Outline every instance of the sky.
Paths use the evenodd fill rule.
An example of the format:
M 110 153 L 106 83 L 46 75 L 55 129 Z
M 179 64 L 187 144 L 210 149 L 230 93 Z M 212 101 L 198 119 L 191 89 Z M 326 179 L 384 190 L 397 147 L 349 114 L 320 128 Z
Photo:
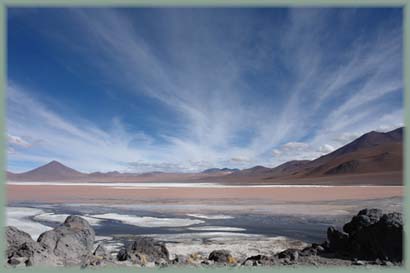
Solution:
M 144 172 L 158 171 L 173 172 L 195 172 L 214 167 L 248 168 L 257 165 L 272 167 L 290 160 L 312 159 L 335 150 L 367 132 L 374 130 L 384 132 L 403 126 L 402 9 L 398 8 L 126 8 L 117 9 L 96 8 L 8 8 L 7 13 L 7 107 L 6 114 L 8 171 L 22 172 L 54 160 L 84 172 L 103 171 Z

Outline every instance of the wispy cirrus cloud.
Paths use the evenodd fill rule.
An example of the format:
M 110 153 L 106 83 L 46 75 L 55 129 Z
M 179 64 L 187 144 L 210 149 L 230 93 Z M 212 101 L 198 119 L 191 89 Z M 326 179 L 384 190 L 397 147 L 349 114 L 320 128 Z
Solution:
M 374 129 L 388 130 L 403 125 L 402 106 L 398 104 L 403 89 L 402 76 L 402 33 L 399 27 L 390 28 L 390 22 L 375 25 L 369 32 L 355 32 L 353 36 L 338 31 L 355 28 L 362 11 L 326 9 L 284 9 L 279 13 L 272 12 L 272 17 L 258 16 L 258 11 L 210 10 L 175 10 L 157 9 L 141 11 L 127 11 L 116 9 L 70 9 L 64 11 L 65 38 L 56 40 L 58 29 L 47 28 L 45 39 L 51 44 L 56 44 L 86 61 L 93 71 L 116 88 L 115 96 L 147 97 L 159 103 L 161 111 L 170 111 L 174 116 L 161 120 L 162 124 L 178 124 L 179 131 L 161 130 L 156 123 L 157 131 L 130 129 L 116 116 L 108 118 L 109 131 L 85 117 L 74 118 L 59 115 L 38 98 L 33 100 L 35 92 L 14 82 L 9 86 L 8 115 L 9 133 L 16 137 L 29 136 L 43 141 L 28 152 L 19 151 L 9 156 L 13 160 L 47 161 L 55 157 L 83 170 L 133 169 L 140 171 L 195 171 L 209 167 L 224 165 L 228 167 L 249 167 L 257 164 L 273 166 L 290 159 L 312 159 L 337 148 L 361 134 Z M 138 20 L 145 12 L 155 20 Z M 281 17 L 281 23 L 270 21 Z M 132 124 L 137 127 L 143 124 Z

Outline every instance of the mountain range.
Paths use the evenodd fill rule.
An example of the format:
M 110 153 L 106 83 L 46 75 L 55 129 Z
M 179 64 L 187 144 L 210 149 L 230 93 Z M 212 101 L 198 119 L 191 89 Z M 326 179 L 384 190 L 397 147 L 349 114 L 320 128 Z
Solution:
M 242 170 L 225 168 L 211 168 L 198 173 L 176 173 L 154 172 L 140 174 L 134 173 L 106 172 L 82 173 L 55 161 L 23 173 L 15 173 L 7 172 L 7 180 L 12 181 L 108 181 L 112 182 L 167 181 L 212 181 L 224 183 L 278 183 L 301 184 L 335 184 L 339 185 L 360 184 L 401 185 L 403 181 L 403 127 L 385 133 L 373 131 L 365 134 L 332 152 L 313 160 L 292 160 L 273 168 L 258 166 Z

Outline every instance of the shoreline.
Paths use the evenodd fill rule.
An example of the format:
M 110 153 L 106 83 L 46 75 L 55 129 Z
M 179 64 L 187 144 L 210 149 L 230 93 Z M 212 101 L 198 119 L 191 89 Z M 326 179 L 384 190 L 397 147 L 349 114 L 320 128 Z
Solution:
M 244 184 L 226 184 L 215 182 L 200 182 L 196 183 L 192 182 L 76 182 L 60 181 L 52 182 L 30 181 L 8 181 L 5 185 L 20 186 L 91 186 L 100 187 L 123 188 L 140 188 L 145 189 L 154 188 L 370 188 L 374 187 L 381 188 L 386 188 L 403 187 L 403 185 L 374 185 L 370 184 L 356 185 L 333 185 L 311 184 L 256 184 L 252 183 Z
M 324 266 L 356 265 L 375 266 L 401 266 L 403 257 L 402 242 L 402 235 L 403 229 L 402 214 L 398 212 L 387 213 L 377 209 L 362 209 L 350 221 L 343 225 L 344 233 L 332 225 L 327 227 L 327 240 L 311 244 L 281 236 L 275 238 L 257 237 L 249 236 L 242 238 L 233 232 L 233 237 L 228 239 L 224 235 L 222 241 L 214 239 L 210 241 L 204 236 L 200 242 L 196 239 L 187 243 L 187 237 L 181 233 L 179 239 L 170 239 L 160 234 L 154 234 L 147 236 L 139 235 L 126 235 L 110 237 L 97 236 L 90 222 L 80 216 L 68 215 L 62 223 L 42 233 L 36 241 L 27 233 L 13 226 L 6 227 L 7 247 L 7 264 L 14 267 L 19 266 L 37 266 L 41 265 L 62 266 L 80 265 L 84 267 L 106 266 L 159 267 L 171 265 L 190 266 L 228 266 L 232 267 L 251 266 L 305 265 Z

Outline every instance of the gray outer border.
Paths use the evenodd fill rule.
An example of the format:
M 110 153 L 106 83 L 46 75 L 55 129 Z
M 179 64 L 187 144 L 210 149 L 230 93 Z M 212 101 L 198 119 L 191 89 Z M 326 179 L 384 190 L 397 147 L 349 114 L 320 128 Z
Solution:
M 185 6 L 198 7 L 211 6 L 220 7 L 224 6 L 231 7 L 255 6 L 260 7 L 285 6 L 297 6 L 356 7 L 403 7 L 404 29 L 404 85 L 405 125 L 407 129 L 410 124 L 410 3 L 406 0 L 303 0 L 236 0 L 232 1 L 226 0 L 200 0 L 194 1 L 182 0 L 95 0 L 0 0 L 0 118 L 0 129 L 3 133 L 0 137 L 0 159 L 0 166 L 5 170 L 6 162 L 5 143 L 5 107 L 6 79 L 6 30 L 7 26 L 6 15 L 6 7 L 13 7 L 84 6 L 94 7 L 125 6 Z M 236 272 L 270 272 L 274 271 L 287 272 L 369 272 L 367 268 L 343 267 L 320 268 L 312 267 L 299 267 L 295 268 L 273 267 L 271 268 L 235 268 Z M 409 225 L 410 209 L 410 187 L 409 183 L 410 175 L 410 140 L 406 128 L 404 147 L 404 211 L 405 231 Z M 33 272 L 55 272 L 56 270 L 68 272 L 78 272 L 80 268 L 26 268 L 18 269 L 4 268 L 4 255 L 0 255 L 0 268 L 5 270 L 1 272 L 14 272 L 22 270 Z M 405 272 L 410 269 L 410 237 L 405 235 L 404 242 L 404 249 L 405 265 L 401 268 L 372 269 L 373 272 L 380 271 Z M 160 270 L 164 272 L 189 272 L 193 271 L 214 272 L 231 272 L 233 268 L 218 268 L 206 269 L 169 267 Z M 0 173 L 2 189 L 0 193 L 0 204 L 3 208 L 0 212 L 0 225 L 4 227 L 6 196 L 5 171 Z M 135 268 L 114 268 L 92 269 L 101 272 L 134 272 Z M 0 243 L 0 253 L 4 253 L 5 249 L 4 243 Z M 4 242 L 4 233 L 0 231 L 0 242 Z M 144 271 L 155 271 L 158 269 L 137 269 Z

